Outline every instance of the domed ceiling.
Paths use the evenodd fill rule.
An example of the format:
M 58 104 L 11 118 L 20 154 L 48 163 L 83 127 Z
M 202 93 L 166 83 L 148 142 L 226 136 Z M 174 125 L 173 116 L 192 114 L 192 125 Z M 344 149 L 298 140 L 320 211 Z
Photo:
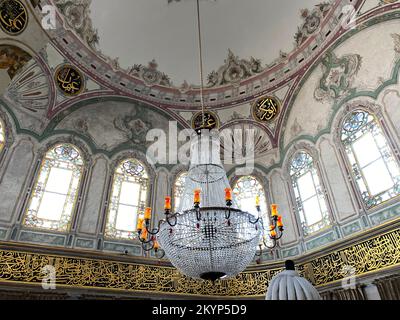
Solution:
M 98 49 L 106 55 L 117 59 L 122 68 L 128 69 L 137 64 L 146 65 L 155 58 L 159 71 L 164 72 L 173 86 L 179 86 L 185 81 L 190 84 L 199 84 L 199 60 L 198 56 L 196 0 L 119 0 L 115 1 L 103 0 L 91 1 L 90 9 L 93 26 L 97 30 L 99 38 Z M 250 62 L 253 56 L 260 64 L 255 73 L 260 71 L 279 57 L 280 51 L 290 52 L 296 47 L 295 34 L 305 19 L 301 15 L 303 9 L 313 9 L 321 0 L 201 0 L 200 5 L 203 41 L 203 52 L 205 77 L 222 66 L 228 55 L 228 48 L 235 55 Z
M 161 108 L 173 110 L 197 110 L 201 107 L 196 6 L 196 0 L 118 0 L 114 1 L 102 0 L 42 0 L 43 4 L 56 3 L 60 21 L 65 28 L 50 36 L 59 51 L 67 53 L 69 61 L 79 66 L 84 73 L 106 88 L 111 89 L 114 93 L 156 105 Z M 216 110 L 246 103 L 267 94 L 274 94 L 282 88 L 292 87 L 325 49 L 342 31 L 339 21 L 347 2 L 339 0 L 324 1 L 318 0 L 200 0 L 202 29 L 205 89 L 202 95 L 208 108 Z M 354 4 L 359 4 L 362 0 L 357 0 Z

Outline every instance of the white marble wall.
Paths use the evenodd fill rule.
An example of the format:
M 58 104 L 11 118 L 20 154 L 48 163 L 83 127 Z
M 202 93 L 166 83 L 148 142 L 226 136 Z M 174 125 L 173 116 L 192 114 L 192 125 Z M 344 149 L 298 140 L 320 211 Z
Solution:
M 107 177 L 109 176 L 107 160 L 102 156 L 98 156 L 93 161 L 93 166 L 90 174 L 88 191 L 86 199 L 78 225 L 78 232 L 82 234 L 96 236 L 97 232 L 101 231 L 99 225 L 101 221 L 101 214 L 102 214 L 106 196 L 106 185 Z
M 0 221 L 7 223 L 7 224 L 16 219 L 18 214 L 17 207 L 24 195 L 24 187 L 27 180 L 31 175 L 31 171 L 34 164 L 34 146 L 30 139 L 22 139 L 13 146 L 8 155 L 8 159 L 5 160 L 7 164 L 5 172 L 0 178 Z
M 346 173 L 341 168 L 338 158 L 337 149 L 331 139 L 325 136 L 320 139 L 319 147 L 322 167 L 326 175 L 326 185 L 332 193 L 332 199 L 334 203 L 334 208 L 336 215 L 337 222 L 343 222 L 347 219 L 357 216 L 357 210 L 352 200 L 351 191 L 348 186 Z

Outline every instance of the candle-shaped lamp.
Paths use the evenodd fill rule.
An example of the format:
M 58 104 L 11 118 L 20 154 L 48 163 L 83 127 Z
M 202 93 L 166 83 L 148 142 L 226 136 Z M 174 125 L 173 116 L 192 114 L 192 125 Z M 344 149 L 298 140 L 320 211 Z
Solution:
M 151 219 L 151 215 L 152 209 L 149 207 L 148 206 L 145 210 L 144 217 L 144 219 L 148 221 L 149 220 Z
M 199 203 L 200 205 L 200 197 L 201 189 L 195 189 L 194 192 L 194 203 L 198 205 Z
M 225 191 L 225 200 L 228 201 L 232 201 L 232 189 L 230 188 L 226 188 Z
M 282 216 L 279 215 L 278 217 L 277 224 L 278 227 L 281 228 L 283 227 Z
M 270 234 L 271 238 L 275 238 L 277 234 L 275 230 L 271 230 L 273 231 L 270 231 Z
M 165 202 L 164 209 L 167 210 L 171 210 L 171 197 L 167 196 L 166 198 L 165 196 Z
M 255 200 L 256 204 L 256 207 L 259 207 L 260 205 L 260 197 L 261 196 L 257 195 Z
M 146 228 L 144 228 L 141 233 L 140 235 L 140 239 L 145 241 L 147 239 L 148 233 Z
M 138 219 L 137 224 L 137 230 L 138 232 L 142 231 L 143 227 L 143 221 L 144 221 L 143 217 L 140 216 Z
M 271 207 L 271 213 L 272 217 L 277 217 L 278 215 L 278 209 L 277 211 L 278 205 L 276 204 L 272 204 Z
M 154 240 L 154 247 L 153 247 L 156 252 L 157 252 L 160 247 L 160 246 L 157 240 Z

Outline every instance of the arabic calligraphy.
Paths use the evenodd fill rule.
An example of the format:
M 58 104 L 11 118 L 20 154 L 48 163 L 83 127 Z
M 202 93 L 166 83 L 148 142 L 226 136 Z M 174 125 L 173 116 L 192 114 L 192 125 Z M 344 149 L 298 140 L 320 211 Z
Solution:
M 70 65 L 64 65 L 60 67 L 56 70 L 55 78 L 56 82 L 59 88 L 64 94 L 69 96 L 78 95 L 82 91 L 84 86 L 83 77 L 81 73 L 74 67 Z
M 28 19 L 27 10 L 21 2 L 17 0 L 4 0 L 0 2 L 0 26 L 4 32 L 12 35 L 16 35 L 22 33 L 25 29 L 27 25 Z
M 147 265 L 91 258 L 75 257 L 0 249 L 0 282 L 27 283 L 41 285 L 43 276 L 42 268 L 49 265 L 54 267 L 56 272 L 56 285 L 89 289 L 105 289 L 154 294 L 192 296 L 232 297 L 258 297 L 265 296 L 269 282 L 281 269 L 275 266 L 260 270 L 244 272 L 233 278 L 213 283 L 191 279 L 179 273 L 172 267 Z M 400 229 L 396 229 L 385 234 L 375 236 L 354 245 L 313 258 L 297 266 L 297 270 L 317 287 L 336 281 L 340 281 L 344 278 L 343 267 L 347 265 L 354 267 L 357 276 L 373 271 L 377 271 L 400 264 Z
M 253 114 L 255 118 L 255 119 L 263 122 L 267 122 L 271 121 L 278 115 L 279 111 L 279 103 L 277 99 L 273 97 L 264 97 L 258 100 L 257 100 L 253 107 Z
M 217 117 L 214 113 L 205 110 L 204 115 L 204 121 L 203 120 L 203 114 L 202 112 L 196 113 L 192 119 L 192 125 L 193 129 L 197 129 L 201 128 L 210 129 L 208 130 L 217 129 L 219 126 L 219 121 Z M 204 127 L 203 124 L 203 122 L 204 123 Z

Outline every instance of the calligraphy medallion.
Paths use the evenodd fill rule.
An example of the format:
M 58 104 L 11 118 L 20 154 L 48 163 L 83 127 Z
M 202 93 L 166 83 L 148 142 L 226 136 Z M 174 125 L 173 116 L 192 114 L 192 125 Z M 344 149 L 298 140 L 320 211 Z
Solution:
M 69 96 L 73 96 L 77 95 L 81 93 L 84 87 L 84 80 L 83 76 L 80 71 L 78 71 L 75 67 L 70 65 L 64 64 L 57 69 L 55 73 L 55 81 L 58 87 L 65 95 Z
M 27 11 L 24 5 L 18 0 L 4 0 L 0 2 L 0 26 L 3 31 L 8 34 L 13 35 L 18 35 L 24 31 L 28 23 L 28 16 Z
M 259 99 L 254 103 L 253 108 L 253 117 L 257 120 L 263 122 L 269 122 L 275 119 L 279 113 L 280 109 L 280 104 L 279 102 L 276 98 L 268 96 L 267 97 L 263 97 Z
M 212 112 L 208 111 L 204 111 L 204 121 L 203 120 L 203 113 L 199 112 L 194 115 L 192 119 L 192 127 L 193 129 L 197 129 L 202 128 L 211 130 L 214 129 L 218 129 L 220 124 L 217 115 Z M 203 124 L 203 122 L 204 123 L 204 127 Z

